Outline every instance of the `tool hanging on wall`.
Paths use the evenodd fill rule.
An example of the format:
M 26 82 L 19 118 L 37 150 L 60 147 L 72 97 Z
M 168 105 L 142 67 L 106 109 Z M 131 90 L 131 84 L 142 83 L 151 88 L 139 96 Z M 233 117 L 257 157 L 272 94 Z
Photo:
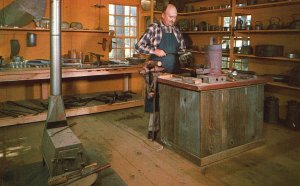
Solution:
M 98 3 L 91 6 L 92 7 L 100 9 L 99 10 L 99 21 L 98 28 L 95 29 L 98 30 L 102 30 L 101 26 L 100 28 L 101 22 L 101 18 L 100 20 L 101 16 L 100 11 L 101 8 L 105 8 L 106 6 L 101 4 L 101 0 L 99 5 Z
M 118 42 L 114 42 L 113 39 L 115 36 L 115 31 L 111 30 L 109 32 L 108 42 L 109 40 L 109 52 L 111 52 L 113 47 L 112 46 L 113 42 L 115 44 Z
M 111 31 L 110 29 L 108 38 L 104 38 L 103 37 L 102 42 L 98 42 L 98 44 L 102 45 L 103 52 L 104 51 L 105 51 L 108 45 L 108 50 L 110 53 L 112 49 L 112 45 L 113 43 L 115 44 L 117 43 L 113 41 L 113 37 L 115 36 L 115 33 L 112 29 Z
M 98 42 L 98 44 L 102 45 L 102 48 L 104 52 L 106 50 L 107 40 L 108 39 L 104 38 L 103 37 L 102 42 Z
M 20 45 L 18 40 L 12 39 L 11 41 L 10 39 L 11 48 L 11 52 L 10 56 L 11 60 L 14 56 L 18 56 L 19 54 L 20 49 Z

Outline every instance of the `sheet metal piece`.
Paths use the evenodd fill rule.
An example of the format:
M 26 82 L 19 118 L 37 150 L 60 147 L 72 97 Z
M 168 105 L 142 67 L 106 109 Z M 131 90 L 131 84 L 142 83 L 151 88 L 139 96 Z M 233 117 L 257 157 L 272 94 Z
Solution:
M 13 27 L 15 26 L 22 27 L 27 25 L 27 24 L 31 23 L 34 18 L 36 19 L 40 19 L 44 16 L 46 7 L 46 0 L 16 0 L 11 3 L 2 9 L 0 11 L 0 25 L 5 25 Z

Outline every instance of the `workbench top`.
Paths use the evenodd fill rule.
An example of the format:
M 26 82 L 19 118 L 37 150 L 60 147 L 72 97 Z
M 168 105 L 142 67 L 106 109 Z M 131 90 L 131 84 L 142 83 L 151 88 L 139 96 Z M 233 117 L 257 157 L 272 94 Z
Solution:
M 253 85 L 259 84 L 263 84 L 268 83 L 269 79 L 264 77 L 254 76 L 253 78 L 245 79 L 241 79 L 233 82 L 227 81 L 216 83 L 208 84 L 210 83 L 202 83 L 200 79 L 189 77 L 181 77 L 176 75 L 168 74 L 163 74 L 158 77 L 158 82 L 162 84 L 171 85 L 171 86 L 190 90 L 199 91 L 206 91 L 218 89 L 228 88 Z
M 138 65 L 133 65 L 131 66 L 124 66 L 110 67 L 84 68 L 73 68 L 69 67 L 65 68 L 62 68 L 62 78 L 78 77 L 91 76 L 105 75 L 122 74 L 138 73 L 142 66 Z M 22 68 L 18 69 L 14 68 L 9 68 L 1 70 L 0 71 L 0 82 L 16 81 L 23 80 L 33 80 L 46 79 L 50 79 L 50 68 Z

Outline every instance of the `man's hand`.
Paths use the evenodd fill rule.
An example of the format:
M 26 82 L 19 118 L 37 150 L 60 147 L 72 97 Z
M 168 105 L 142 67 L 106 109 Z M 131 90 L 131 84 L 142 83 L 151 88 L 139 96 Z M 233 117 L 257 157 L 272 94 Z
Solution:
M 155 49 L 154 54 L 159 57 L 163 57 L 167 55 L 166 54 L 164 50 L 159 49 Z

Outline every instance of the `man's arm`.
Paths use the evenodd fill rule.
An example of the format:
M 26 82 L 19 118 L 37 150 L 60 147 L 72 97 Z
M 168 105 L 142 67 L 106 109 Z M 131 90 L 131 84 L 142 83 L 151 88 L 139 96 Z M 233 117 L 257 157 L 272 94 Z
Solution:
M 183 37 L 182 34 L 178 28 L 176 26 L 175 30 L 176 36 L 180 45 L 179 47 L 179 51 L 181 52 L 185 52 L 186 48 L 186 45 Z
M 154 24 L 153 24 L 149 26 L 145 32 L 141 37 L 137 43 L 135 44 L 135 48 L 137 53 L 151 54 L 154 53 L 154 52 L 156 48 L 155 44 L 153 43 L 155 38 L 155 29 L 156 25 Z

